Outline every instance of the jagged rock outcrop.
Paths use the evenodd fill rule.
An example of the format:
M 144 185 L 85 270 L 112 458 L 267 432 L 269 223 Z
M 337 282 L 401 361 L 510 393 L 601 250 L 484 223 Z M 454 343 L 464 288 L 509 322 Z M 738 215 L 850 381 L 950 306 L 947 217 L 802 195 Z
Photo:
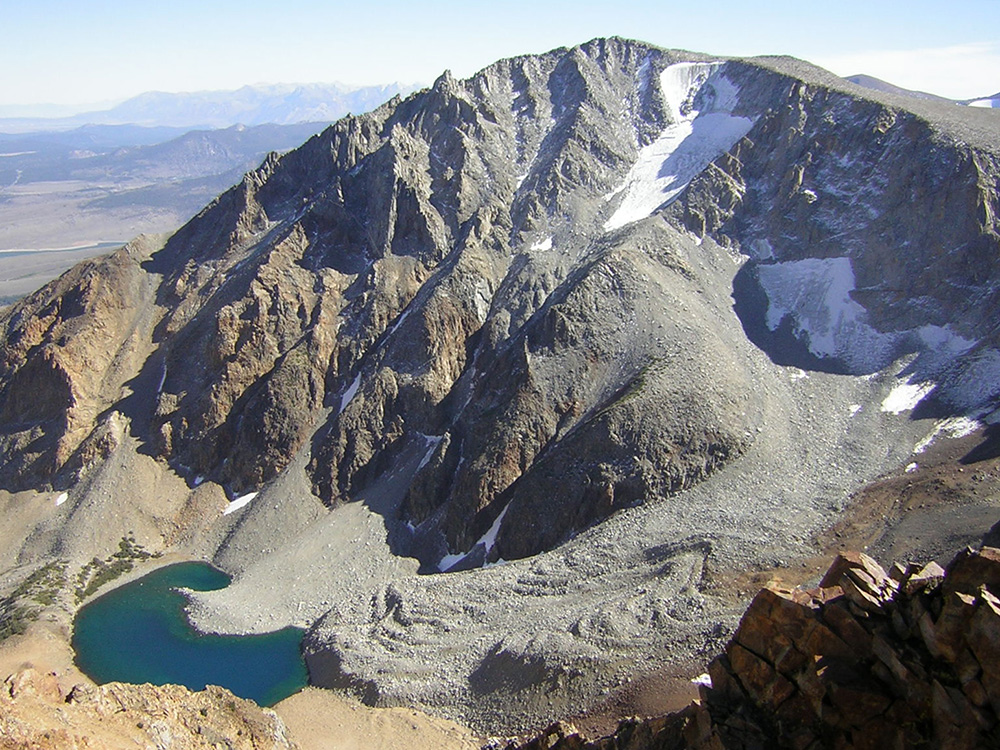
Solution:
M 839 555 L 816 589 L 765 588 L 755 597 L 724 653 L 709 665 L 710 686 L 702 688 L 702 700 L 676 714 L 648 720 L 626 719 L 612 737 L 588 742 L 572 726 L 560 722 L 526 743 L 508 745 L 519 750 L 656 750 L 688 748 L 861 748 L 904 747 L 979 748 L 996 746 L 1000 739 L 1000 601 L 994 592 L 1000 590 L 1000 550 L 987 547 L 978 552 L 964 550 L 944 569 L 935 563 L 894 565 L 889 574 L 864 553 Z
M 118 411 L 147 450 L 195 482 L 207 477 L 237 495 L 258 489 L 307 449 L 309 482 L 328 506 L 351 500 L 413 449 L 426 452 L 400 512 L 416 530 L 408 549 L 432 568 L 447 553 L 470 553 L 462 565 L 522 557 L 547 549 L 619 509 L 688 489 L 748 450 L 760 422 L 752 368 L 735 356 L 727 287 L 731 282 L 745 332 L 777 362 L 867 375 L 908 354 L 919 354 L 907 373 L 954 414 L 990 408 L 1000 389 L 1000 344 L 992 311 L 997 305 L 997 130 L 989 112 L 949 113 L 936 104 L 865 91 L 794 60 L 721 61 L 612 38 L 544 55 L 501 61 L 464 82 L 445 74 L 427 91 L 341 121 L 294 152 L 269 159 L 156 250 L 138 243 L 107 259 L 87 263 L 4 314 L 0 361 L 0 482 L 8 489 L 70 484 L 109 454 L 106 421 Z M 703 242 L 751 258 L 739 271 L 706 264 Z
M 0 747 L 4 750 L 75 750 L 85 748 L 111 749 L 137 747 L 174 748 L 178 750 L 225 747 L 235 750 L 274 750 L 294 747 L 287 737 L 284 724 L 275 713 L 216 686 L 195 693 L 177 685 L 160 686 L 111 683 L 98 687 L 78 685 L 65 695 L 55 676 L 28 669 L 10 676 L 0 687 Z
M 151 238 L 140 238 L 110 256 L 80 264 L 53 283 L 13 307 L 0 320 L 0 475 L 7 477 L 8 486 L 41 486 L 72 464 L 73 455 L 85 447 L 88 437 L 96 438 L 110 417 L 106 410 L 123 398 L 125 385 L 141 367 L 146 348 L 143 325 L 151 316 L 153 284 L 140 265 L 156 245 Z M 98 448 L 85 458 L 92 464 L 108 454 Z

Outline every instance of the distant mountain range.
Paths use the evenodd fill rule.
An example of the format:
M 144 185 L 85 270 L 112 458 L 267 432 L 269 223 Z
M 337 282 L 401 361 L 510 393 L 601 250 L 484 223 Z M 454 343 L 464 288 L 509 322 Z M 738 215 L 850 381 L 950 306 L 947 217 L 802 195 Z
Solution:
M 67 117 L 49 118 L 28 117 L 0 118 L 0 133 L 21 133 L 33 131 L 67 130 L 86 125 L 115 125 L 132 124 L 150 127 L 223 128 L 238 124 L 250 126 L 269 123 L 278 124 L 324 121 L 332 122 L 349 113 L 365 112 L 398 94 L 405 95 L 417 89 L 416 85 L 393 84 L 361 87 L 333 84 L 280 84 L 243 87 L 237 90 L 180 93 L 146 92 L 106 110 L 88 112 Z
M 26 294 L 86 256 L 98 254 L 138 234 L 162 232 L 183 223 L 210 199 L 238 181 L 270 152 L 292 149 L 349 112 L 360 114 L 414 88 L 398 84 L 353 88 L 337 84 L 248 86 L 238 90 L 175 94 L 148 92 L 104 111 L 57 118 L 0 118 L 0 253 L 0 306 Z
M 972 99 L 960 100 L 951 99 L 930 93 L 903 88 L 870 75 L 859 74 L 846 77 L 846 80 L 861 86 L 886 93 L 915 97 L 930 100 L 945 102 L 953 102 L 960 105 L 991 108 L 1000 107 L 1000 92 L 990 96 Z

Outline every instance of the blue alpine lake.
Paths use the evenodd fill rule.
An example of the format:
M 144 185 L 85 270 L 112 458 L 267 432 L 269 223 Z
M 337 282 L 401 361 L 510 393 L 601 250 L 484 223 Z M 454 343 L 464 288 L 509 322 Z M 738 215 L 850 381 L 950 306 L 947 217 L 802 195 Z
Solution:
M 103 595 L 81 608 L 76 618 L 72 642 L 78 667 L 98 684 L 115 681 L 139 684 L 180 684 L 197 691 L 210 684 L 223 686 L 238 696 L 251 699 L 263 706 L 270 706 L 305 687 L 308 673 L 299 649 L 304 631 L 290 627 L 269 634 L 246 636 L 224 636 L 198 633 L 189 625 L 185 612 L 186 599 L 176 588 L 206 591 L 224 588 L 230 583 L 227 575 L 205 563 L 189 562 L 163 567 Z

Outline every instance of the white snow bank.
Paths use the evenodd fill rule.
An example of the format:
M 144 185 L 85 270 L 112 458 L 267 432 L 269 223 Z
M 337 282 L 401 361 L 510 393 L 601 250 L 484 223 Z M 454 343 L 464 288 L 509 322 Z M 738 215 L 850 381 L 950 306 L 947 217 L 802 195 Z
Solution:
M 251 492 L 237 498 L 230 502 L 229 504 L 223 512 L 223 515 L 228 515 L 245 506 L 251 502 L 258 494 L 258 492 Z
M 425 441 L 427 446 L 424 455 L 421 459 L 416 471 L 418 472 L 425 467 L 432 457 L 443 438 L 443 436 L 433 436 L 420 433 L 419 434 Z
M 476 543 L 470 548 L 469 552 L 465 553 L 448 554 L 442 557 L 437 566 L 439 572 L 446 572 L 462 560 L 477 547 L 483 546 L 487 555 L 492 551 L 505 516 L 510 506 L 509 502 L 501 512 L 490 527 Z
M 408 307 L 398 318 L 388 333 L 388 336 L 392 336 L 399 328 L 408 317 L 411 311 Z
M 730 113 L 737 102 L 738 88 L 718 72 L 722 66 L 721 62 L 709 63 L 679 63 L 667 67 L 660 75 L 661 88 L 673 120 L 654 142 L 641 149 L 637 160 L 620 186 L 610 196 L 624 192 L 619 206 L 603 226 L 608 230 L 618 228 L 651 215 L 657 209 L 675 199 L 685 188 L 689 182 L 719 156 L 727 151 L 750 130 L 754 121 L 749 118 L 735 116 Z M 693 109 L 695 99 L 700 93 L 702 111 Z
M 55 500 L 55 506 L 59 506 L 65 503 L 68 499 L 68 492 L 63 492 L 57 496 Z
M 163 393 L 163 389 L 167 375 L 167 366 L 165 358 L 162 367 L 161 374 L 157 388 L 157 396 Z
M 545 239 L 534 243 L 530 246 L 532 251 L 546 251 L 551 250 L 553 243 L 553 238 L 554 237 L 550 236 Z
M 360 385 L 361 377 L 360 372 L 355 379 L 342 396 L 341 403 L 338 414 L 342 414 L 356 394 Z
M 929 394 L 936 384 L 932 382 L 926 382 L 912 383 L 906 381 L 897 383 L 883 401 L 881 405 L 881 411 L 898 415 L 904 412 L 913 410 L 925 396 Z
M 849 296 L 855 285 L 853 269 L 849 257 L 819 259 L 814 258 L 761 265 L 757 268 L 759 281 L 768 299 L 766 322 L 769 329 L 775 330 L 786 316 L 791 316 L 797 334 L 808 336 L 808 349 L 818 357 L 840 356 L 853 364 L 867 365 L 892 346 L 895 337 L 876 330 L 867 323 L 867 310 Z
M 438 572 L 446 572 L 459 562 L 465 558 L 467 553 L 456 553 L 454 554 L 448 554 L 442 557 L 437 566 Z
M 485 533 L 477 543 L 477 545 L 481 544 L 485 546 L 486 552 L 489 553 L 493 548 L 502 523 L 511 504 L 508 503 L 491 526 Z
M 947 437 L 954 439 L 968 436 L 974 432 L 982 426 L 980 422 L 966 417 L 955 417 L 938 421 L 931 432 L 914 447 L 914 454 L 921 454 L 930 447 L 939 435 L 943 434 Z
M 880 331 L 870 324 L 868 311 L 852 297 L 855 281 L 851 258 L 837 257 L 760 263 L 756 268 L 759 284 L 767 299 L 765 322 L 770 331 L 776 330 L 786 318 L 790 319 L 795 336 L 807 344 L 809 350 L 818 357 L 837 357 L 856 372 L 873 372 L 887 367 L 902 352 L 919 352 L 919 378 L 923 383 L 901 384 L 887 399 L 882 410 L 897 413 L 909 410 L 937 384 L 944 400 L 959 406 L 976 406 L 1000 394 L 1000 352 L 984 348 L 971 355 L 978 342 L 960 335 L 951 326 L 929 325 L 893 331 Z M 763 256 L 763 243 L 752 248 Z

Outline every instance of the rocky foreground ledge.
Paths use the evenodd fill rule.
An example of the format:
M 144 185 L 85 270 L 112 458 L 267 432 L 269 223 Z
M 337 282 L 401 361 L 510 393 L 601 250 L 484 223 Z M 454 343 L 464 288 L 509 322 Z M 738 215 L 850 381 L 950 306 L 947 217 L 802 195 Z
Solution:
M 156 686 L 110 683 L 97 687 L 79 683 L 67 693 L 55 674 L 26 669 L 8 677 L 0 687 L 0 750 L 109 750 L 128 747 L 167 748 L 174 750 L 198 750 L 223 747 L 232 750 L 290 750 L 296 746 L 287 738 L 285 725 L 274 711 L 261 708 L 251 701 L 239 698 L 223 688 L 212 686 L 196 693 L 177 685 Z
M 944 570 L 937 563 L 894 565 L 888 573 L 866 554 L 843 554 L 838 556 L 816 589 L 765 587 L 752 601 L 727 649 L 708 667 L 712 684 L 701 687 L 701 698 L 678 713 L 651 719 L 625 719 L 612 736 L 589 742 L 572 725 L 559 721 L 533 740 L 508 742 L 504 750 L 648 750 L 784 748 L 969 748 L 1000 747 L 1000 549 L 985 547 L 979 553 L 966 548 Z

